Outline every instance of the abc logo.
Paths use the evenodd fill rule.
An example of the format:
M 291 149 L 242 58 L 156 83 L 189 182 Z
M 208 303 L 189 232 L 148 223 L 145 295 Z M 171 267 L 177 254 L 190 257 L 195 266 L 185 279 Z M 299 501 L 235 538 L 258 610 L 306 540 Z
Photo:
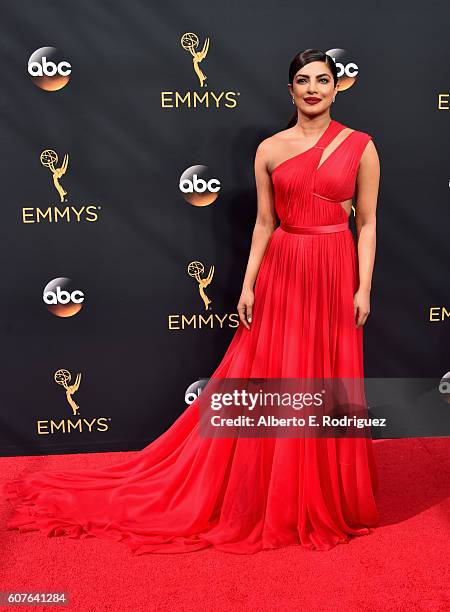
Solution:
M 43 293 L 43 300 L 48 310 L 55 315 L 61 317 L 70 317 L 78 313 L 81 309 L 85 298 L 82 291 L 74 288 L 71 279 L 63 277 L 59 277 L 49 282 L 46 286 Z
M 450 404 L 450 372 L 447 372 L 441 380 L 439 386 L 439 391 L 441 395 L 441 397 L 446 403 Z
M 355 63 L 348 60 L 348 55 L 344 49 L 332 49 L 327 51 L 327 54 L 331 56 L 335 63 L 337 70 L 339 81 L 339 91 L 345 90 L 351 87 L 354 83 L 358 74 L 358 65 Z
M 196 165 L 188 168 L 181 176 L 179 182 L 179 188 L 183 195 L 186 201 L 195 206 L 200 207 L 209 205 L 216 200 L 221 188 L 221 184 L 219 180 L 215 178 L 208 178 L 208 167 L 203 165 Z
M 34 52 L 30 57 L 28 61 L 28 72 L 32 79 L 34 84 L 40 88 L 47 91 L 55 91 L 63 88 L 68 83 L 71 72 L 71 67 L 70 63 L 60 57 L 57 49 L 53 47 L 42 47 Z
M 345 75 L 347 77 L 356 77 L 358 73 L 358 67 L 355 63 L 351 62 L 345 65 L 339 62 L 335 62 L 338 72 L 338 76 L 339 78 Z
M 185 400 L 186 404 L 190 405 L 199 398 L 202 392 L 209 380 L 209 378 L 202 378 L 189 385 L 185 393 Z

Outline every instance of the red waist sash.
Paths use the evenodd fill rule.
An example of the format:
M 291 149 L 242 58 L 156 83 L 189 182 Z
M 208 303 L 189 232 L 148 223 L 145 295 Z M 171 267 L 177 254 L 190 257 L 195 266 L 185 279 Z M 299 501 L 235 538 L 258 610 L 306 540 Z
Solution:
M 349 229 L 348 222 L 344 222 L 342 223 L 329 225 L 309 226 L 300 226 L 290 225 L 283 222 L 280 224 L 280 228 L 288 232 L 300 234 L 315 234 L 330 233 L 344 231 Z

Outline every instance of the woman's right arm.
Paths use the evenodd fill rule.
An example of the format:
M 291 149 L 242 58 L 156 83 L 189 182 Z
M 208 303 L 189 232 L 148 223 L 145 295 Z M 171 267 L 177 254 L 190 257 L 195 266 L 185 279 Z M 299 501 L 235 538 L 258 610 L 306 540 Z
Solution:
M 262 260 L 269 240 L 278 223 L 275 207 L 272 181 L 268 169 L 268 140 L 268 138 L 260 143 L 256 151 L 254 166 L 257 195 L 257 215 L 252 237 L 251 248 L 244 278 L 241 296 L 237 307 L 240 320 L 246 328 L 250 329 L 249 323 L 251 323 L 254 300 L 254 294 L 253 289 Z

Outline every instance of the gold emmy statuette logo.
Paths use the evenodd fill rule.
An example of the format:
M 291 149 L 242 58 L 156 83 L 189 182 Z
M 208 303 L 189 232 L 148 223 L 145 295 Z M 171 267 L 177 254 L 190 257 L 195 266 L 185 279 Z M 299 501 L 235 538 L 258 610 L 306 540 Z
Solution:
M 71 375 L 70 372 L 64 369 L 60 369 L 54 373 L 54 379 L 57 383 L 65 388 L 66 392 L 66 397 L 68 402 L 72 409 L 73 415 L 77 415 L 78 413 L 79 407 L 72 398 L 72 396 L 78 389 L 80 384 L 81 376 L 80 372 L 77 374 L 74 385 L 68 385 L 71 379 Z
M 68 193 L 64 189 L 59 182 L 59 180 L 66 172 L 68 165 L 68 155 L 65 153 L 62 166 L 56 169 L 55 165 L 58 161 L 58 156 L 55 151 L 49 149 L 43 151 L 40 156 L 40 160 L 43 165 L 49 168 L 52 173 L 53 181 L 55 187 L 59 194 L 61 203 L 65 201 L 65 197 Z
M 188 275 L 197 280 L 200 295 L 203 301 L 205 306 L 205 310 L 209 310 L 209 306 L 212 302 L 205 293 L 204 290 L 211 282 L 214 274 L 214 266 L 211 266 L 206 278 L 201 278 L 201 276 L 205 270 L 204 265 L 198 261 L 194 261 L 189 263 L 187 269 Z
M 181 45 L 183 49 L 190 52 L 192 56 L 194 70 L 198 77 L 201 87 L 205 86 L 204 83 L 207 78 L 200 68 L 199 63 L 206 57 L 209 47 L 209 38 L 206 38 L 203 47 L 201 51 L 195 51 L 199 44 L 199 40 L 197 35 L 193 33 L 184 33 L 181 38 Z

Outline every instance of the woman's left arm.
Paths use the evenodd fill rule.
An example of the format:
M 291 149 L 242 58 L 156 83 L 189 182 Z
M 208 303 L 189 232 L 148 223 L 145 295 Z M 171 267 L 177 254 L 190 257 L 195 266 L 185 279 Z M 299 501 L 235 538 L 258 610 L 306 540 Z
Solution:
M 371 139 L 367 144 L 360 160 L 356 182 L 356 206 L 355 223 L 356 227 L 359 277 L 359 287 L 354 296 L 354 314 L 357 328 L 364 325 L 370 312 L 370 295 L 376 247 L 376 213 L 380 175 L 380 164 L 378 154 L 374 144 Z

